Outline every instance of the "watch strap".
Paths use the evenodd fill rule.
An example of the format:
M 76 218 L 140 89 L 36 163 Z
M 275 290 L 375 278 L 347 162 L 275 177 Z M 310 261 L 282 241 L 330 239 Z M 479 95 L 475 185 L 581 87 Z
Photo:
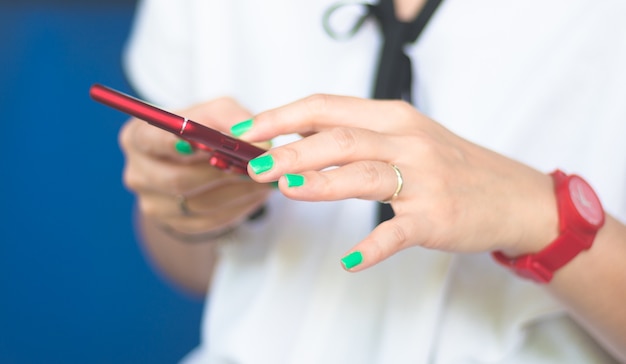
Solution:
M 542 283 L 549 283 L 553 277 L 554 272 L 561 268 L 577 256 L 581 251 L 590 249 L 598 229 L 602 226 L 604 219 L 596 226 L 590 226 L 578 215 L 571 199 L 569 187 L 570 179 L 581 177 L 568 175 L 557 169 L 551 175 L 553 179 L 559 217 L 559 236 L 545 248 L 538 252 L 511 258 L 498 251 L 491 253 L 495 260 L 514 271 L 517 275 Z

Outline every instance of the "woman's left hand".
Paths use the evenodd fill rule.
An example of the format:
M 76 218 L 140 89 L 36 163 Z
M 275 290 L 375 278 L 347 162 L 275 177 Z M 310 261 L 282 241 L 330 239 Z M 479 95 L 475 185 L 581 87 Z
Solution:
M 461 138 L 419 112 L 409 104 L 401 101 L 385 101 L 326 95 L 315 95 L 257 115 L 241 138 L 253 142 L 267 140 L 279 135 L 297 133 L 306 137 L 298 141 L 273 149 L 250 163 L 247 171 L 254 180 L 265 183 L 278 180 L 281 192 L 289 198 L 308 201 L 322 201 L 355 198 L 371 200 L 388 200 L 395 192 L 399 181 L 392 164 L 401 172 L 403 183 L 402 190 L 391 202 L 396 217 L 377 226 L 370 235 L 353 247 L 348 253 L 361 252 L 363 262 L 349 270 L 358 271 L 373 265 L 403 249 L 414 246 L 457 252 L 471 252 L 501 250 L 510 255 L 538 251 L 556 237 L 558 225 L 556 207 L 551 178 L 547 175 Z

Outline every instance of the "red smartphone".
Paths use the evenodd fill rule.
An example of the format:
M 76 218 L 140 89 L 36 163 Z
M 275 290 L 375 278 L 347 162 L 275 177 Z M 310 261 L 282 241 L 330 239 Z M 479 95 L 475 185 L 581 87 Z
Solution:
M 229 136 L 196 122 L 161 109 L 121 92 L 99 84 L 94 84 L 90 89 L 90 96 L 96 101 L 143 120 L 150 124 L 174 134 L 187 141 L 195 147 L 210 152 L 210 164 L 220 169 L 247 175 L 247 162 L 265 152 L 265 150 L 248 143 Z

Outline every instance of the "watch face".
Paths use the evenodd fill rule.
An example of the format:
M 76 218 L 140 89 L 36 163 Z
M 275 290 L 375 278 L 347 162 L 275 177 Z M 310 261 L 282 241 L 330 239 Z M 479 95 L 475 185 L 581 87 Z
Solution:
M 585 220 L 592 225 L 597 226 L 603 221 L 603 210 L 600 202 L 594 191 L 591 188 L 586 182 L 577 176 L 573 176 L 569 182 L 569 187 L 571 198 L 576 209 Z

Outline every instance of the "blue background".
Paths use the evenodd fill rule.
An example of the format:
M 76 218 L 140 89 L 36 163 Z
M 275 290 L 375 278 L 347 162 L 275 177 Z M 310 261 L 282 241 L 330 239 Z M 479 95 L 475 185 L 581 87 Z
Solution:
M 88 89 L 93 82 L 100 82 L 130 92 L 121 69 L 121 53 L 131 25 L 134 8 L 132 1 L 16 2 L 0 4 L 0 359 L 1 364 L 22 363 L 173 363 L 197 344 L 202 301 L 177 290 L 157 275 L 143 255 L 132 228 L 133 197 L 122 185 L 123 157 L 117 142 L 117 134 L 126 116 L 89 100 Z

